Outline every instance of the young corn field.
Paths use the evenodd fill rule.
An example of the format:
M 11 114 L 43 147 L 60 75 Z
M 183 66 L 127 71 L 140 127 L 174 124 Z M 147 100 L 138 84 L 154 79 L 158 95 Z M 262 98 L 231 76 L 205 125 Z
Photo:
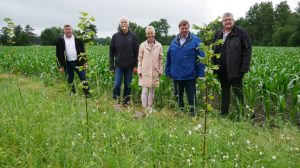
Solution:
M 156 91 L 155 106 L 157 111 L 142 119 L 137 119 L 132 116 L 139 105 L 140 89 L 135 75 L 132 86 L 132 97 L 134 105 L 127 108 L 122 108 L 123 112 L 119 112 L 112 108 L 113 103 L 111 97 L 114 75 L 108 70 L 108 47 L 98 46 L 88 47 L 89 69 L 89 80 L 92 85 L 93 96 L 89 101 L 90 125 L 88 125 L 90 132 L 86 131 L 85 108 L 85 100 L 79 96 L 70 97 L 65 75 L 59 74 L 56 63 L 55 47 L 30 46 L 32 47 L 0 47 L 0 84 L 2 91 L 0 95 L 0 167 L 229 167 L 300 167 L 300 141 L 299 131 L 292 123 L 299 123 L 300 93 L 300 53 L 300 48 L 254 47 L 251 70 L 245 77 L 244 91 L 247 105 L 246 112 L 251 115 L 254 111 L 259 114 L 263 114 L 269 120 L 274 120 L 276 127 L 257 127 L 250 122 L 235 122 L 219 117 L 218 110 L 209 115 L 208 124 L 206 166 L 202 157 L 203 121 L 202 116 L 195 120 L 175 109 L 172 81 L 162 76 L 160 86 Z M 198 111 L 201 115 L 202 109 L 203 93 L 201 89 L 202 81 L 198 81 L 197 90 L 199 105 Z M 214 92 L 217 98 L 220 90 L 218 86 Z M 218 98 L 212 103 L 217 108 L 219 102 Z M 164 47 L 165 55 L 168 47 Z
M 244 81 L 244 90 L 248 112 L 249 114 L 253 112 L 263 115 L 267 117 L 272 116 L 282 117 L 283 120 L 290 119 L 293 121 L 299 121 L 300 103 L 300 48 L 268 47 L 254 47 L 252 58 L 250 73 L 247 74 Z M 39 76 L 42 81 L 46 84 L 53 85 L 57 80 L 61 80 L 65 77 L 58 73 L 56 64 L 55 47 L 49 47 L 33 46 L 31 47 L 0 47 L 0 66 L 4 68 L 8 73 L 19 73 L 27 75 L 32 75 Z M 99 94 L 105 93 L 110 94 L 112 89 L 114 76 L 109 70 L 108 56 L 109 52 L 108 47 L 98 46 L 88 47 L 89 79 L 93 86 L 94 93 Z M 162 76 L 160 86 L 156 91 L 156 96 L 155 103 L 157 107 L 172 107 L 176 104 L 170 100 L 173 96 L 172 81 L 168 80 L 165 76 Z M 140 89 L 137 76 L 135 76 L 132 85 L 132 98 L 134 102 L 139 102 Z M 203 96 L 201 89 L 201 80 L 198 83 L 199 88 L 197 97 L 201 108 L 201 99 Z M 220 89 L 216 88 L 215 94 L 219 95 Z M 164 53 L 166 56 L 167 47 L 164 47 Z M 219 100 L 217 99 L 215 104 L 219 104 Z

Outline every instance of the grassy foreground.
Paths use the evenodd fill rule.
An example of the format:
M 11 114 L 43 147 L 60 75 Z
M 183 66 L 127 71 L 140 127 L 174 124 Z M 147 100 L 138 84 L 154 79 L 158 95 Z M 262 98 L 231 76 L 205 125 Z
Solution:
M 88 109 L 90 117 L 89 124 L 90 134 L 87 136 L 86 125 L 85 100 L 82 95 L 70 97 L 65 84 L 59 82 L 52 86 L 46 86 L 35 77 L 28 78 L 0 73 L 0 85 L 2 90 L 0 94 L 0 167 L 108 167 L 202 167 L 203 163 L 202 157 L 203 125 L 203 118 L 192 119 L 186 115 L 176 111 L 168 109 L 159 110 L 143 118 L 135 118 L 134 114 L 140 108 L 135 106 L 123 107 L 120 112 L 114 108 L 111 99 L 106 94 L 102 95 L 94 94 L 94 98 L 88 99 Z M 300 134 L 297 128 L 288 123 L 280 124 L 278 128 L 264 128 L 256 126 L 249 121 L 243 122 L 233 122 L 228 119 L 209 116 L 207 163 L 206 167 L 300 167 Z

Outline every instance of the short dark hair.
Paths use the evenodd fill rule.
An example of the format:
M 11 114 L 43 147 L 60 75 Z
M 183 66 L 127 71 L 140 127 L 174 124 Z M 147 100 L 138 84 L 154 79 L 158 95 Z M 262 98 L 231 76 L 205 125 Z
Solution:
M 65 29 L 67 27 L 71 27 L 71 28 L 73 27 L 69 24 L 65 24 L 67 25 L 64 25 L 63 29 Z
M 188 25 L 186 26 L 190 26 L 188 21 L 186 20 L 181 20 L 178 25 L 178 27 L 184 26 Z

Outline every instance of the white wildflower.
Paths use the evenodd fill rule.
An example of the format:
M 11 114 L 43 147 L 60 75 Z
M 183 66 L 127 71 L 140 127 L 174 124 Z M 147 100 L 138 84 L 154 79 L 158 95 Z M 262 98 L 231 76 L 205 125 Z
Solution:
M 187 162 L 190 167 L 192 164 L 190 159 L 187 159 Z
M 273 158 L 271 159 L 276 160 L 276 156 L 275 155 L 271 157 Z
M 203 125 L 199 124 L 198 125 L 194 127 L 195 132 L 196 131 L 202 128 L 202 126 Z
M 223 155 L 223 159 L 225 160 L 229 158 L 229 156 L 227 155 Z

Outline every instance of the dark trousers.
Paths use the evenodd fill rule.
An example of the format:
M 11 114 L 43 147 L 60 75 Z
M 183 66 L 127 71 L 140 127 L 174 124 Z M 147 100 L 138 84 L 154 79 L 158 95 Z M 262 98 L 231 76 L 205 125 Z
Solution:
M 195 116 L 196 97 L 196 83 L 195 79 L 191 80 L 175 80 L 173 81 L 174 87 L 174 93 L 177 100 L 179 107 L 183 110 L 184 108 L 184 106 L 183 95 L 185 89 L 189 105 L 190 110 L 190 114 L 191 116 Z
M 131 68 L 126 69 L 120 68 L 116 68 L 115 71 L 115 78 L 113 92 L 113 98 L 117 100 L 118 98 L 119 100 L 121 90 L 121 86 L 123 78 L 124 76 L 124 91 L 123 95 L 124 99 L 123 104 L 127 104 L 128 103 L 130 99 L 131 85 L 133 69 Z
M 83 88 L 84 93 L 87 94 L 87 93 L 89 89 L 88 82 L 87 84 L 86 77 L 86 71 L 84 70 L 79 71 L 79 69 L 77 65 L 77 61 L 67 61 L 66 64 L 66 72 L 68 83 L 71 85 L 72 89 L 72 90 L 75 94 L 75 87 L 73 83 L 74 77 L 74 71 L 76 72 L 80 80 L 83 84 L 84 87 Z
M 243 81 L 243 76 L 234 78 L 228 78 L 226 74 L 218 74 L 218 77 L 220 81 L 221 85 L 222 95 L 221 110 L 221 114 L 228 114 L 229 107 L 231 94 L 230 95 L 231 87 L 232 87 L 234 94 L 237 100 L 237 102 L 238 108 L 240 104 L 243 109 L 244 103 L 244 98 L 242 85 Z

